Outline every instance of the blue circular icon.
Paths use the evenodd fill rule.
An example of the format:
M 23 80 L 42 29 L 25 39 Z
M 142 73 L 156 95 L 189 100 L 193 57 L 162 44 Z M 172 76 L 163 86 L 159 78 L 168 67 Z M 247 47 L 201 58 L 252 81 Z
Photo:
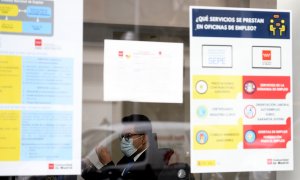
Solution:
M 253 143 L 256 139 L 256 135 L 254 131 L 252 130 L 248 130 L 247 132 L 246 130 L 245 137 L 246 142 L 251 143 Z
M 196 135 L 196 139 L 199 144 L 205 144 L 206 143 L 208 139 L 208 134 L 204 131 L 203 130 L 199 131 Z
M 197 110 L 197 114 L 200 118 L 204 118 L 207 114 L 207 108 L 204 106 L 200 106 Z

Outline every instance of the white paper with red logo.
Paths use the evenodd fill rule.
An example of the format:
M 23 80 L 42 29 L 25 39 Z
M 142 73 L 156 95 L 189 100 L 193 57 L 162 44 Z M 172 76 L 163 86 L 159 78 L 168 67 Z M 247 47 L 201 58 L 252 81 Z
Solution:
M 182 103 L 183 95 L 183 43 L 177 43 L 152 42 L 138 41 L 111 40 L 105 40 L 104 47 L 104 101 L 123 101 L 146 102 L 180 103 Z

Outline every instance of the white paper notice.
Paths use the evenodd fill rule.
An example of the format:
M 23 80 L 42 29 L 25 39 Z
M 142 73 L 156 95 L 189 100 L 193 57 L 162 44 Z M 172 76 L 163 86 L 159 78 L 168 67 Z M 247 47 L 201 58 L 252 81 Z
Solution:
M 105 40 L 104 47 L 104 101 L 124 101 L 147 102 L 181 103 L 182 103 L 183 81 L 183 43 L 177 43 L 148 42 L 136 41 L 111 40 Z

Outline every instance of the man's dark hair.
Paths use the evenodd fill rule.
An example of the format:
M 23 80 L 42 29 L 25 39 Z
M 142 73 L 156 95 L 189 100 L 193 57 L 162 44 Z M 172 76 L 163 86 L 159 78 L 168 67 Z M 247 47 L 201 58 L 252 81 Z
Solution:
M 152 133 L 152 127 L 150 119 L 146 116 L 141 114 L 132 114 L 127 116 L 126 116 L 122 118 L 122 123 L 126 125 L 127 124 L 133 124 L 135 126 L 135 130 L 140 133 Z

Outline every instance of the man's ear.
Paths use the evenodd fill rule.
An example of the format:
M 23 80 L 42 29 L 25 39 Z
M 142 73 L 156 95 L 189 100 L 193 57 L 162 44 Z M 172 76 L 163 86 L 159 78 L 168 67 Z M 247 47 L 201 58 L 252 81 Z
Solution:
M 146 134 L 144 134 L 143 141 L 141 142 L 145 143 L 146 142 L 147 144 L 148 140 L 148 135 Z

